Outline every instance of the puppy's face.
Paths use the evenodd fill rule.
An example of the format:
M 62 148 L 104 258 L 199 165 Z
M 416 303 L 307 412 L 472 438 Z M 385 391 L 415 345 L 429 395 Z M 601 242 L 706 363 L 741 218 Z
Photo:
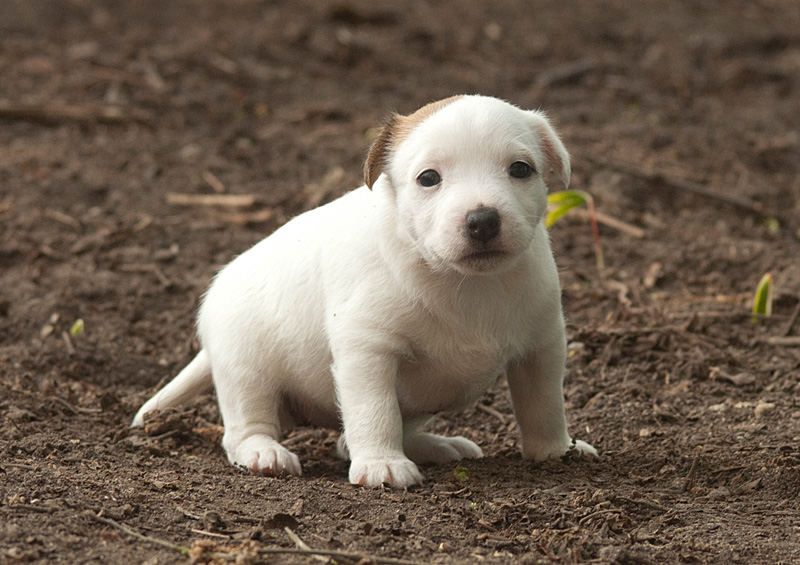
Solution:
M 464 96 L 444 100 L 425 107 L 410 116 L 396 116 L 385 126 L 370 153 L 366 167 L 367 184 L 371 187 L 381 173 L 395 190 L 400 231 L 408 237 L 428 264 L 435 270 L 455 270 L 464 274 L 497 272 L 506 269 L 530 246 L 534 233 L 546 210 L 546 189 L 542 175 L 552 167 L 566 184 L 570 175 L 569 157 L 561 142 L 542 114 L 522 110 L 498 99 L 476 96 Z

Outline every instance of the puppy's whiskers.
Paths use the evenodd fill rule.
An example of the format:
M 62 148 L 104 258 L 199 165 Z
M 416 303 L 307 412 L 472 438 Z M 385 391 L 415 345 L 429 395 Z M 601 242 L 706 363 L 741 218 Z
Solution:
M 456 287 L 456 296 L 458 296 L 463 284 L 464 284 L 468 277 L 466 274 L 461 274 L 461 277 Z

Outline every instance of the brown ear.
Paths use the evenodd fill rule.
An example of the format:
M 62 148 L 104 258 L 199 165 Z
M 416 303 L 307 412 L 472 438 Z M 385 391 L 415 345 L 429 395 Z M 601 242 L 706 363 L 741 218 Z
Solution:
M 379 176 L 384 170 L 388 161 L 388 155 L 391 148 L 398 116 L 397 114 L 392 114 L 383 126 L 374 141 L 368 153 L 364 168 L 364 179 L 367 187 L 371 189 Z
M 543 152 L 548 166 L 555 171 L 565 188 L 569 188 L 571 172 L 570 156 L 559 137 L 548 121 L 542 114 L 537 114 L 541 120 L 539 128 L 539 132 L 542 152 Z

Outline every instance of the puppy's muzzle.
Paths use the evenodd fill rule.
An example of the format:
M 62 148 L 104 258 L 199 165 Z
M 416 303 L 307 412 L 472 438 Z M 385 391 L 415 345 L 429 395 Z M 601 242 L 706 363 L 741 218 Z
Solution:
M 466 226 L 470 238 L 485 244 L 494 238 L 499 234 L 501 223 L 498 211 L 495 208 L 481 207 L 478 209 L 468 212 L 466 216 Z

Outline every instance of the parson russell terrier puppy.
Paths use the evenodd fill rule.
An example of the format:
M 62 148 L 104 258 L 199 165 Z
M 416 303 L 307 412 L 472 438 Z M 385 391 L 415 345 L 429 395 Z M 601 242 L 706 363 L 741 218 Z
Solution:
M 394 115 L 386 123 L 369 151 L 365 166 L 365 185 L 330 203 L 296 217 L 221 270 L 205 296 L 197 318 L 201 350 L 190 364 L 139 410 L 132 424 L 141 427 L 145 413 L 183 403 L 214 383 L 225 428 L 222 444 L 231 463 L 262 475 L 301 475 L 299 458 L 280 444 L 281 430 L 296 423 L 343 428 L 338 454 L 350 459 L 349 480 L 360 485 L 406 487 L 424 480 L 416 464 L 482 457 L 481 447 L 464 437 L 443 437 L 424 431 L 425 422 L 437 411 L 461 409 L 476 400 L 504 374 L 508 381 L 524 457 L 537 460 L 561 456 L 571 449 L 596 456 L 593 446 L 568 436 L 562 387 L 566 348 L 558 275 L 543 220 L 547 201 L 543 174 L 552 168 L 566 186 L 571 175 L 568 152 L 542 113 L 523 110 L 498 99 L 480 96 L 458 96 L 432 103 L 407 116 Z

